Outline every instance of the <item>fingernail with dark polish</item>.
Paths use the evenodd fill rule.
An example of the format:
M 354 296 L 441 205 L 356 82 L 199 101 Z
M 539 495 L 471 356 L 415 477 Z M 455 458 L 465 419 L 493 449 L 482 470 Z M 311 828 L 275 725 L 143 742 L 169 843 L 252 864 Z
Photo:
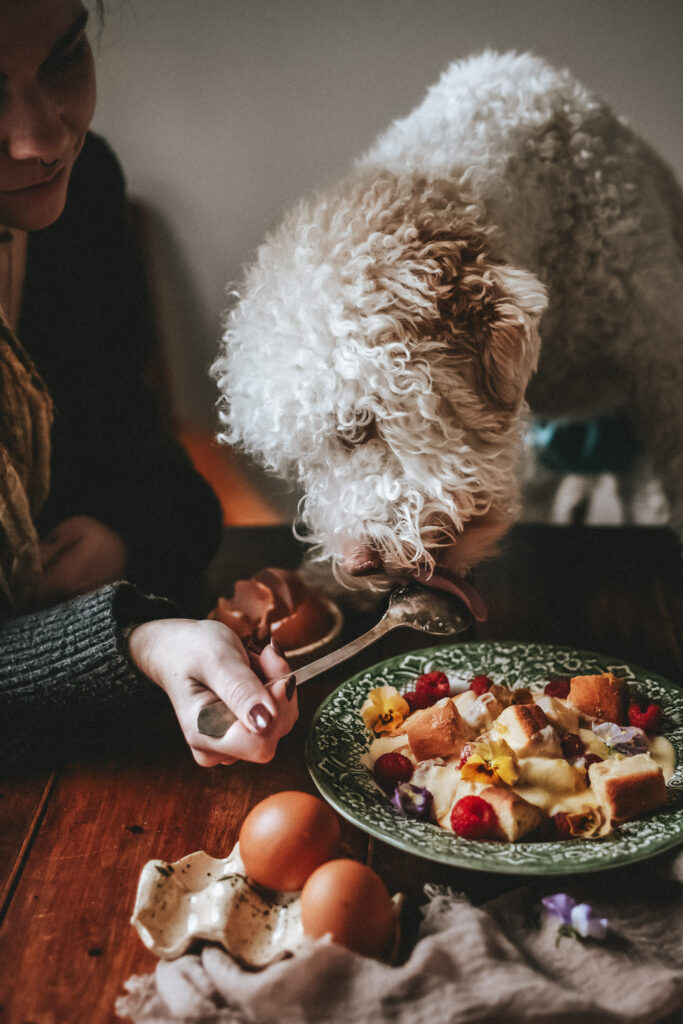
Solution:
M 285 695 L 288 701 L 291 701 L 293 695 L 296 688 L 296 684 L 295 675 L 291 674 L 287 679 L 285 687 Z
M 250 719 L 254 725 L 258 732 L 265 732 L 269 727 L 272 720 L 272 716 L 266 707 L 263 704 L 259 703 L 251 707 L 248 713 Z
M 276 655 L 280 657 L 284 657 L 284 652 L 281 646 L 275 637 L 270 637 L 270 645 L 274 651 Z

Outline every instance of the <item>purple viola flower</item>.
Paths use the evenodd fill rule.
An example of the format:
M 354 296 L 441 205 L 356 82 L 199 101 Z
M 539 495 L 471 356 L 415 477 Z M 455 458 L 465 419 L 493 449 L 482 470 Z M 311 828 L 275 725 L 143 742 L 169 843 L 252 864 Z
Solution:
M 605 722 L 598 725 L 592 724 L 592 730 L 608 747 L 611 751 L 629 756 L 649 752 L 649 745 L 646 733 L 642 729 L 635 727 L 624 727 L 612 722 Z
M 571 913 L 572 909 L 575 905 L 575 901 L 568 895 L 563 893 L 559 893 L 554 895 L 545 897 L 541 900 L 543 905 L 551 916 L 556 917 L 563 923 L 567 925 L 571 923 Z
M 604 940 L 607 932 L 608 923 L 606 919 L 597 916 L 590 905 L 585 903 L 581 903 L 574 906 L 571 912 L 571 925 L 579 934 L 583 938 L 590 937 L 600 941 Z
M 419 820 L 430 821 L 432 817 L 433 795 L 428 789 L 407 782 L 397 785 L 391 800 L 394 807 L 406 816 Z
M 591 938 L 601 941 L 605 939 L 608 927 L 607 920 L 598 916 L 590 905 L 586 903 L 577 904 L 573 898 L 563 892 L 543 898 L 542 903 L 549 915 L 558 919 L 560 923 L 557 941 L 564 936 L 569 936 L 581 939 Z

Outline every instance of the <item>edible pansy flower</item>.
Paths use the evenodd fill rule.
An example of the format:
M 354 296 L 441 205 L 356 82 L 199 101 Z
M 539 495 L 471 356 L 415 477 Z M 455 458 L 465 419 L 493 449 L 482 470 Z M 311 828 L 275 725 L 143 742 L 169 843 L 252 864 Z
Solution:
M 586 839 L 599 838 L 609 832 L 611 827 L 610 821 L 601 808 L 588 806 L 575 813 L 561 812 L 554 815 L 552 820 L 558 838 L 562 839 L 579 838 Z
M 630 756 L 649 752 L 649 745 L 646 734 L 642 729 L 635 727 L 624 727 L 612 722 L 605 722 L 598 725 L 592 723 L 592 732 L 601 739 L 612 752 Z
M 598 916 L 590 905 L 586 903 L 577 904 L 575 900 L 567 894 L 559 893 L 543 898 L 541 902 L 550 916 L 556 918 L 561 922 L 558 931 L 557 943 L 564 936 L 573 937 L 580 939 L 591 938 L 601 941 L 606 937 L 608 926 L 607 920 Z
M 391 801 L 394 807 L 407 816 L 419 820 L 430 821 L 432 818 L 433 794 L 426 788 L 409 783 L 400 783 L 396 788 Z
M 382 686 L 373 689 L 369 694 L 361 709 L 361 714 L 366 727 L 376 735 L 393 731 L 396 727 L 400 725 L 410 712 L 410 706 L 394 686 Z
M 571 912 L 571 925 L 579 934 L 583 938 L 589 937 L 601 941 L 606 937 L 608 926 L 607 919 L 598 917 L 589 904 L 583 903 L 575 905 Z
M 498 740 L 476 745 L 461 768 L 461 778 L 470 781 L 479 782 L 500 783 L 510 786 L 516 782 L 519 776 L 515 761 L 507 744 L 503 741 Z
M 567 894 L 563 893 L 558 893 L 553 895 L 542 898 L 541 902 L 550 916 L 558 918 L 563 924 L 571 924 L 571 911 L 576 904 L 575 900 Z

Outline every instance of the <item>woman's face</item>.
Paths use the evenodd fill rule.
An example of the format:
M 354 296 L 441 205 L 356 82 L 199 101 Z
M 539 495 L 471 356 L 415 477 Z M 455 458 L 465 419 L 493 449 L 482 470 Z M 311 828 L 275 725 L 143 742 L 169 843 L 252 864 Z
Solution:
M 85 32 L 87 14 L 80 0 L 0 0 L 0 225 L 36 231 L 54 222 L 63 210 L 70 175 L 94 112 L 96 93 L 93 57 Z

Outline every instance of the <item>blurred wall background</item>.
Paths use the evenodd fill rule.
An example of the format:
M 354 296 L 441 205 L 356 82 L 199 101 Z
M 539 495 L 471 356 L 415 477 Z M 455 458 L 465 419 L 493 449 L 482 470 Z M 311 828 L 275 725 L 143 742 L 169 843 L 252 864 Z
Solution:
M 108 15 L 96 48 L 99 70 L 99 100 L 94 127 L 108 138 L 122 161 L 132 195 L 141 198 L 152 215 L 154 260 L 160 288 L 171 385 L 179 419 L 210 436 L 216 429 L 215 388 L 207 373 L 216 351 L 222 312 L 228 304 L 227 290 L 262 239 L 297 198 L 343 175 L 352 161 L 392 119 L 410 112 L 449 62 L 487 47 L 533 52 L 565 67 L 605 98 L 664 155 L 683 181 L 683 4 L 676 0 L 321 0 L 108 0 Z M 286 489 L 246 469 L 280 510 L 292 505 Z

